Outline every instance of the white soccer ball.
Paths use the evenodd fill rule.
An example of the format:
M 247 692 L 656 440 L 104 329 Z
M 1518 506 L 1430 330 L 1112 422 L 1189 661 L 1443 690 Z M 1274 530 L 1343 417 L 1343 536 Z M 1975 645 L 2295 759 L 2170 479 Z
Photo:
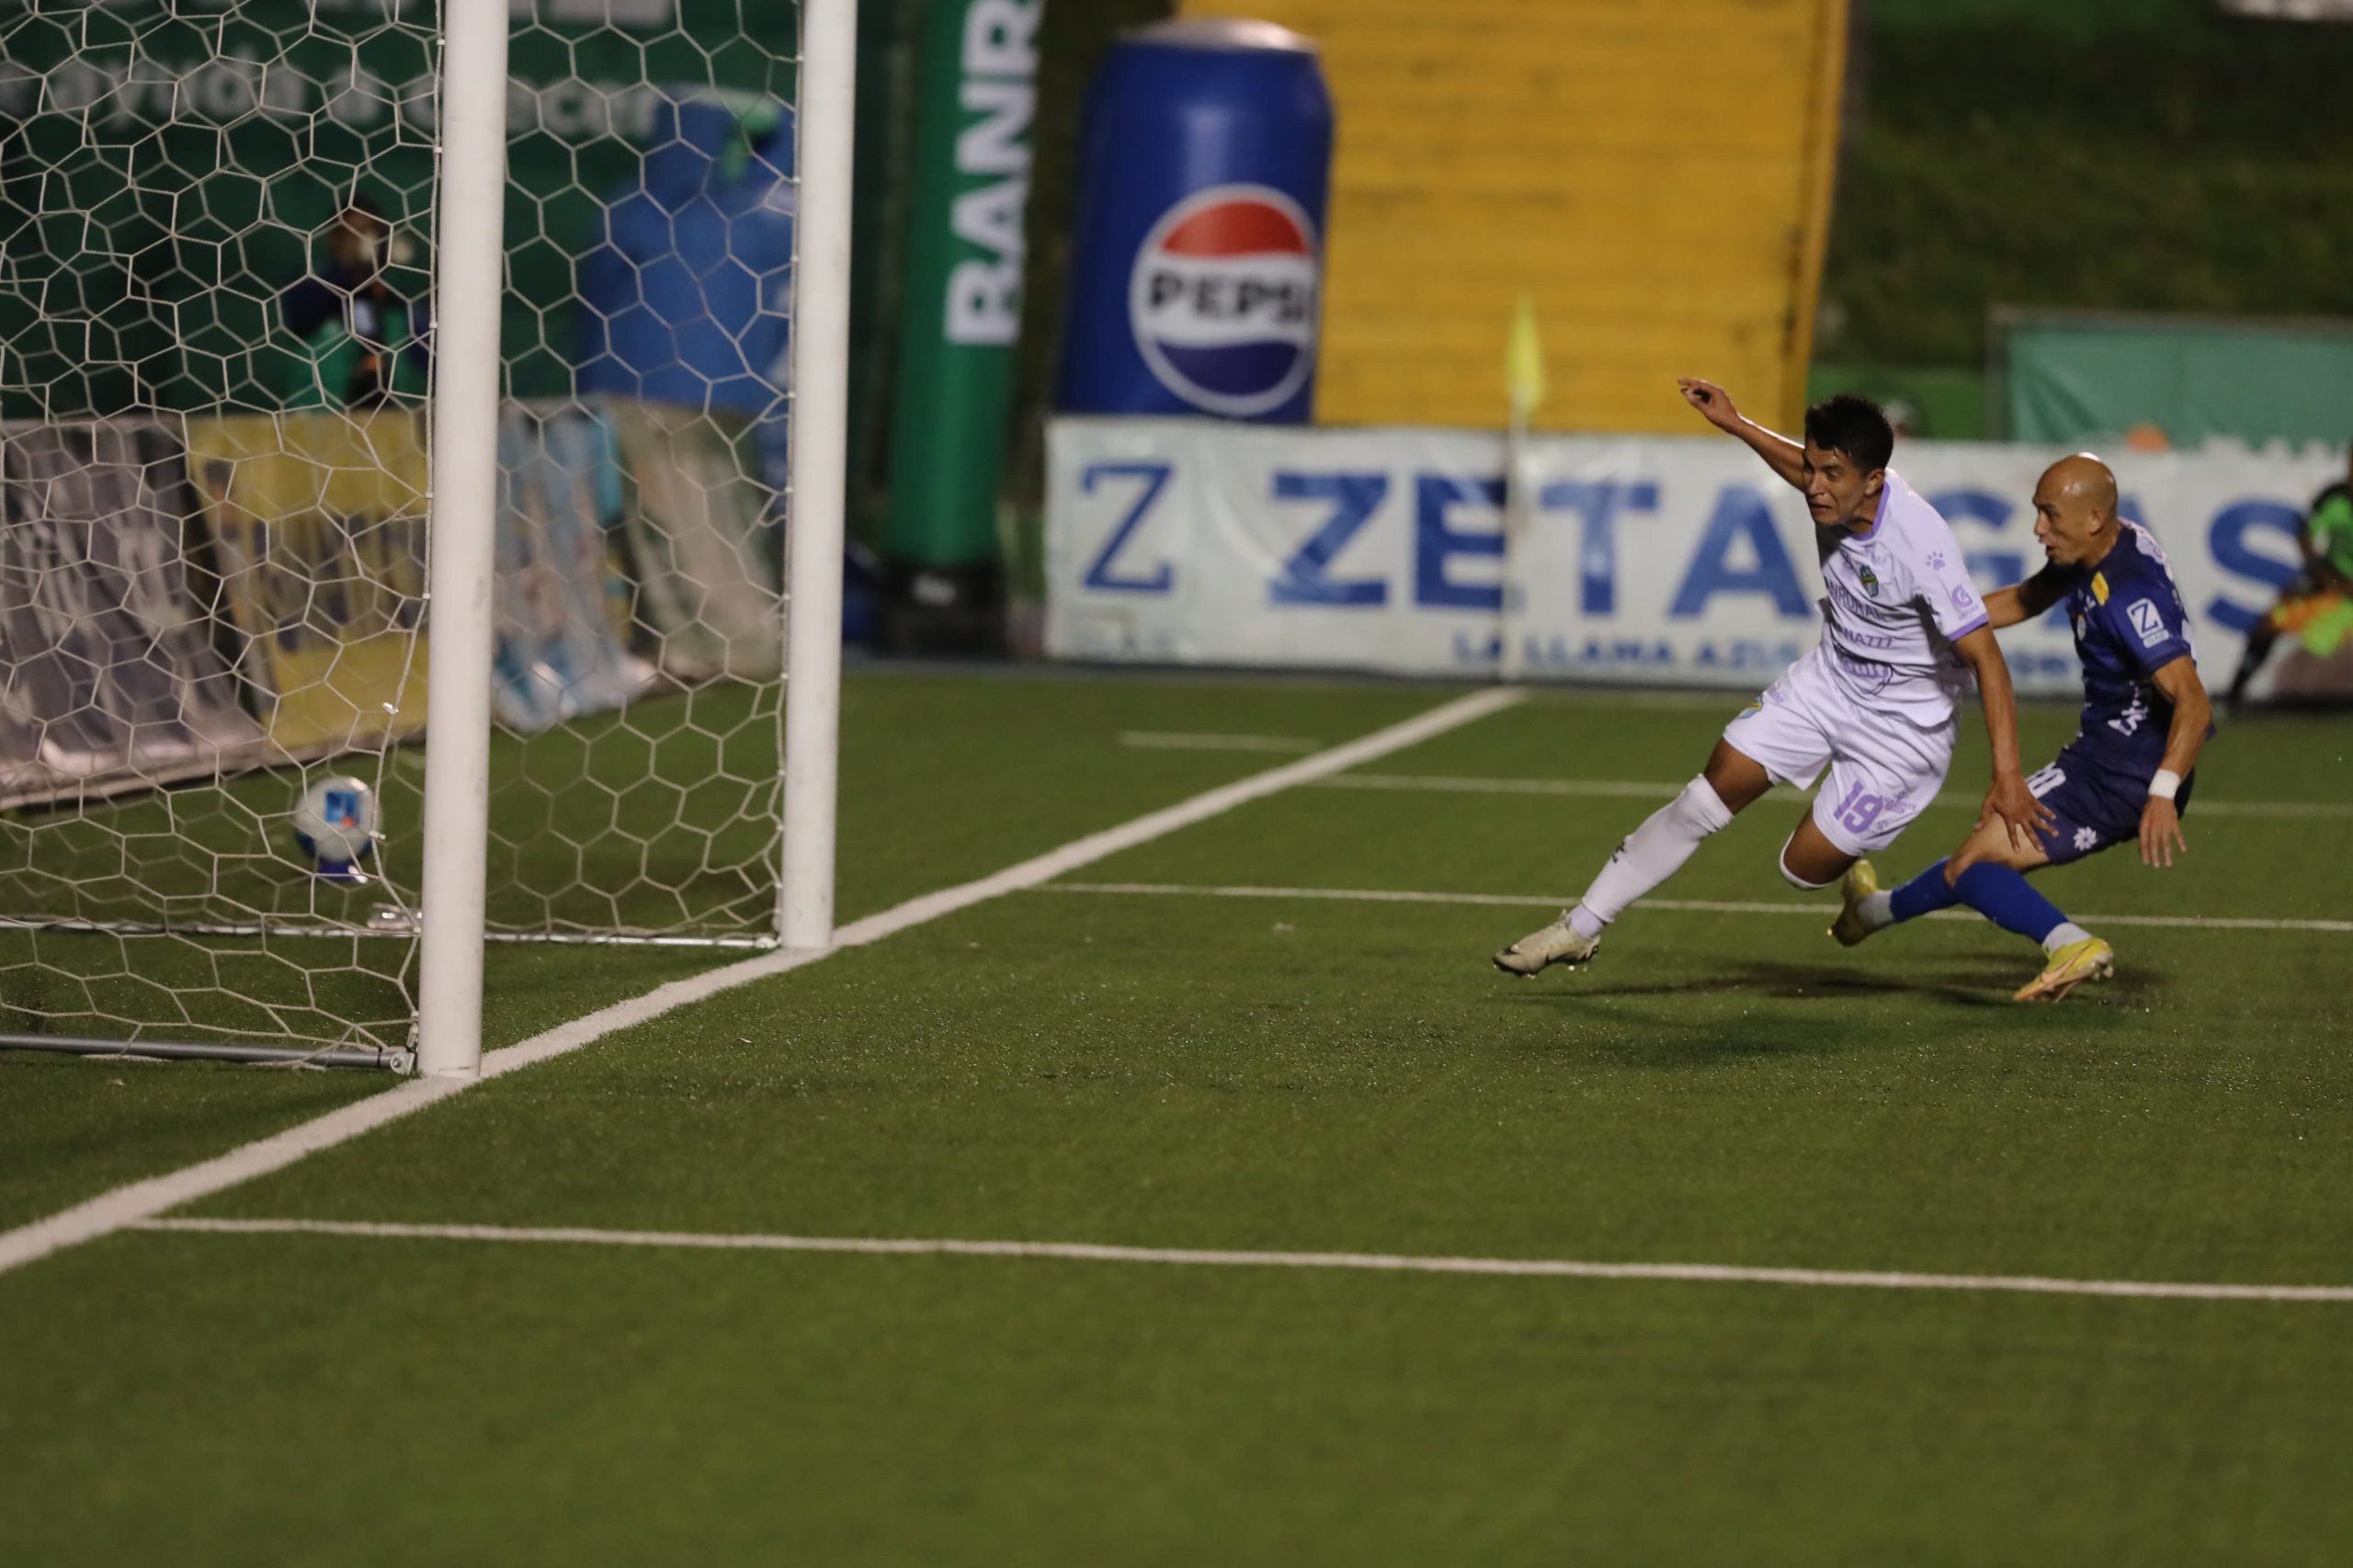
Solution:
M 349 777 L 330 777 L 311 783 L 293 812 L 292 824 L 297 843 L 321 878 L 335 881 L 363 881 L 359 865 L 372 858 L 379 824 L 378 804 L 372 790 L 364 781 Z

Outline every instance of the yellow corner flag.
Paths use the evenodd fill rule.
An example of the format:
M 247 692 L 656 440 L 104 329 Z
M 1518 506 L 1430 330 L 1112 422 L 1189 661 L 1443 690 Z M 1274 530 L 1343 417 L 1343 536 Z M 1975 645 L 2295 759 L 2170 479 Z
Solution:
M 1524 292 L 1519 298 L 1511 326 L 1505 360 L 1506 385 L 1514 419 L 1525 421 L 1544 401 L 1547 388 L 1543 358 L 1532 298 Z

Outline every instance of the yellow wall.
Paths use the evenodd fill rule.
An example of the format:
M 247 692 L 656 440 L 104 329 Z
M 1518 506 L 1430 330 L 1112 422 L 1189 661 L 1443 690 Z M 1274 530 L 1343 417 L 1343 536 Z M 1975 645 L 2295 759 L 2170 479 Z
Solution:
M 1753 415 L 1790 423 L 1802 403 L 1842 80 L 1846 0 L 1185 0 L 1186 14 L 1253 17 L 1290 26 L 1319 40 L 1339 115 L 1317 418 L 1325 421 L 1498 426 L 1506 415 L 1501 367 L 1511 312 L 1523 291 L 1536 301 L 1552 390 L 1536 423 L 1556 428 L 1685 431 L 1693 426 L 1672 384 L 1684 372 L 1722 381 Z

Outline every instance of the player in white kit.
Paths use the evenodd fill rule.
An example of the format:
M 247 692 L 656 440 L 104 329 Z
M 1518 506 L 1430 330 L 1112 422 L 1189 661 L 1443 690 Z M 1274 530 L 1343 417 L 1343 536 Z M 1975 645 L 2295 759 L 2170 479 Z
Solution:
M 1993 750 L 1993 777 L 1979 825 L 1999 816 L 2016 844 L 2029 846 L 2050 815 L 2029 790 L 2019 767 L 2011 679 L 1948 523 L 1889 468 L 1893 435 L 1881 411 L 1863 398 L 1836 396 L 1806 411 L 1802 445 L 1742 417 L 1722 388 L 1688 377 L 1679 382 L 1685 398 L 1711 422 L 1750 446 L 1778 475 L 1807 495 L 1825 585 L 1821 642 L 1728 725 L 1701 775 L 1627 837 L 1576 906 L 1494 956 L 1498 968 L 1529 978 L 1555 962 L 1579 968 L 1592 958 L 1607 925 L 1680 868 L 1700 843 L 1779 782 L 1809 787 L 1827 769 L 1828 779 L 1779 852 L 1783 878 L 1805 892 L 1831 887 L 1859 858 L 1887 846 L 1936 796 L 1947 774 L 1958 730 L 1958 705 L 1975 676 Z

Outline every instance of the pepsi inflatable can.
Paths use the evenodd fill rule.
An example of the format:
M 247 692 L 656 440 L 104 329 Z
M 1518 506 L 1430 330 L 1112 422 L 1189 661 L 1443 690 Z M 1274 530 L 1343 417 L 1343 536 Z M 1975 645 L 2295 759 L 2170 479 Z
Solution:
M 1188 18 L 1126 34 L 1112 49 L 1091 90 L 1082 138 L 1072 262 L 1057 404 L 1067 413 L 1201 415 L 1273 423 L 1306 423 L 1312 415 L 1321 311 L 1323 238 L 1334 131 L 1334 108 L 1313 42 L 1270 23 Z

